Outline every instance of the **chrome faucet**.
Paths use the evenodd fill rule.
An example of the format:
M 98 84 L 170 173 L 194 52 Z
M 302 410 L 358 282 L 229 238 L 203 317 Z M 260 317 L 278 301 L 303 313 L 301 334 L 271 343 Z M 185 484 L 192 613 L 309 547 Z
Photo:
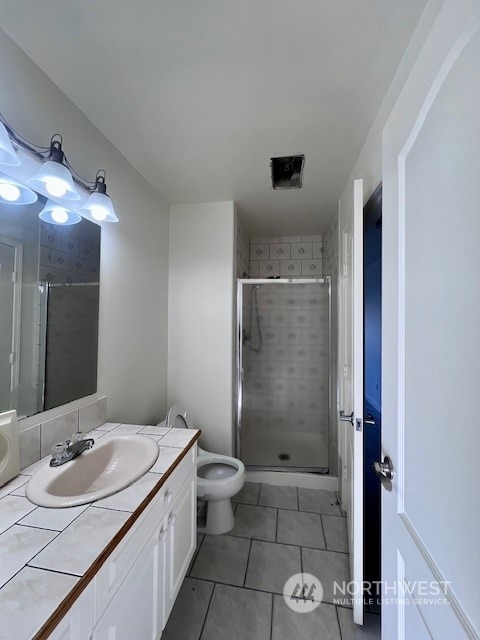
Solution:
M 85 451 L 92 448 L 94 444 L 94 440 L 90 438 L 83 439 L 83 435 L 79 432 L 73 435 L 73 440 L 68 440 L 64 442 L 55 444 L 52 448 L 52 458 L 50 461 L 50 466 L 55 467 L 60 466 L 72 460 L 83 453 Z

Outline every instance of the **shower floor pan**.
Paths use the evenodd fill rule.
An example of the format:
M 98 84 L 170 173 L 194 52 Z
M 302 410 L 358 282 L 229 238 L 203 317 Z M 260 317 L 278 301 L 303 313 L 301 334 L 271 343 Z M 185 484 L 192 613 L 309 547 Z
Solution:
M 320 473 L 328 473 L 329 459 L 328 444 L 323 434 L 290 432 L 254 428 L 250 427 L 243 427 L 242 446 L 242 460 L 246 466 L 288 471 L 299 470 L 305 470 Z

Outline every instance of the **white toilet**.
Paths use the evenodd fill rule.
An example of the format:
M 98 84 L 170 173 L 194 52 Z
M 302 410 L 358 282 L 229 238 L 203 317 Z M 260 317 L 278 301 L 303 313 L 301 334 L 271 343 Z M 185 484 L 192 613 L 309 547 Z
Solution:
M 235 520 L 231 502 L 231 498 L 241 490 L 244 484 L 246 472 L 244 464 L 236 458 L 207 452 L 198 447 L 197 470 L 197 498 L 206 502 L 206 515 L 205 526 L 198 526 L 198 532 L 217 535 L 226 533 L 234 528 Z M 187 417 L 187 413 L 181 405 L 174 405 L 168 412 L 165 420 L 157 426 L 194 428 Z

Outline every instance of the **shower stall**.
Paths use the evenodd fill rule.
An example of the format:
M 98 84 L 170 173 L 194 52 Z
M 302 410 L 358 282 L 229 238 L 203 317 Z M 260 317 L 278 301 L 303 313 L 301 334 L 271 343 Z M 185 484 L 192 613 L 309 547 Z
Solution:
M 297 471 L 329 473 L 329 442 L 331 383 L 330 374 L 331 326 L 331 289 L 329 277 L 315 279 L 238 279 L 237 304 L 237 339 L 236 454 L 251 470 Z

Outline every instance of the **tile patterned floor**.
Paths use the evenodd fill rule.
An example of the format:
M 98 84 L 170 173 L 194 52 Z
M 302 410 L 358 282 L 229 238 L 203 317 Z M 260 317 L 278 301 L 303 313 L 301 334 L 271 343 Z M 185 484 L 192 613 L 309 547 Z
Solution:
M 335 492 L 274 486 L 247 482 L 241 492 L 234 497 L 236 521 L 234 530 L 223 536 L 199 536 L 197 550 L 161 640 L 380 640 L 380 617 L 366 613 L 364 627 L 354 626 L 350 607 L 333 604 L 333 581 L 349 580 L 349 562 L 346 523 Z M 303 571 L 311 573 L 320 579 L 324 590 L 323 601 L 315 611 L 307 614 L 294 613 L 285 603 L 282 594 L 285 581 L 292 575 Z

